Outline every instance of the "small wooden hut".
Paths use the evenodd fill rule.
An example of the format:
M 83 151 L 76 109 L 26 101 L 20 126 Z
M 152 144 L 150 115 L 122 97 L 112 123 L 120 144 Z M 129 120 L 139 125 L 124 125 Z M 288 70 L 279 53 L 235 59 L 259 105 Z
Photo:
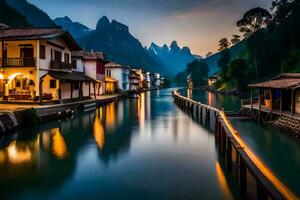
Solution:
M 251 89 L 251 109 L 257 109 L 260 111 L 271 111 L 272 113 L 276 113 L 282 115 L 282 114 L 294 116 L 294 114 L 300 114 L 300 73 L 284 73 L 275 78 L 268 81 L 252 84 L 248 85 Z M 252 89 L 258 89 L 258 96 L 257 101 L 254 100 Z

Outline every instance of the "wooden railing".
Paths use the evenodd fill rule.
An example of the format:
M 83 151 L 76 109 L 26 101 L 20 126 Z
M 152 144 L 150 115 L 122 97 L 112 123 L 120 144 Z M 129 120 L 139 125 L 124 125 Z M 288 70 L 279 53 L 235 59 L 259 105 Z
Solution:
M 3 67 L 36 67 L 36 58 L 32 57 L 27 57 L 25 58 L 0 58 L 0 66 Z
M 51 68 L 54 69 L 68 70 L 72 70 L 72 63 L 68 63 L 55 60 L 52 60 L 51 63 Z
M 215 135 L 216 144 L 219 150 L 220 155 L 224 158 L 227 168 L 231 171 L 234 165 L 238 175 L 237 177 L 240 190 L 240 194 L 243 198 L 247 198 L 247 188 L 251 187 L 250 178 L 252 176 L 256 183 L 256 195 L 257 199 L 292 199 L 299 199 L 296 195 L 291 192 L 251 150 L 241 138 L 238 132 L 236 131 L 228 120 L 224 112 L 215 108 L 190 99 L 180 95 L 178 91 L 173 91 L 172 96 L 173 94 L 174 101 L 179 107 L 197 119 L 203 124 L 204 123 L 209 127 L 213 127 Z M 233 155 L 236 155 L 235 159 Z M 214 126 L 210 125 L 214 124 Z

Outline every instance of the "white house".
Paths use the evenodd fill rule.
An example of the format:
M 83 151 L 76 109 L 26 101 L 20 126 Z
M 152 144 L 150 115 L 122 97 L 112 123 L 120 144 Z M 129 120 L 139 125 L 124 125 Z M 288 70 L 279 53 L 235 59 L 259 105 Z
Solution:
M 71 61 L 71 51 L 77 51 L 82 50 L 69 33 L 59 28 L 5 28 L 0 30 L 0 43 L 1 47 L 0 52 L 0 84 L 2 99 L 10 101 L 25 100 L 30 100 L 35 101 L 40 100 L 56 100 L 60 102 L 67 100 L 72 100 L 90 96 L 89 90 L 90 84 L 93 80 L 85 76 L 81 68 L 73 69 Z
M 142 69 L 130 69 L 129 78 L 129 90 L 139 90 L 143 89 L 144 75 L 143 77 Z
M 101 95 L 105 93 L 105 65 L 109 62 L 104 59 L 104 55 L 103 52 L 95 52 L 75 51 L 77 52 L 72 52 L 72 62 L 75 70 L 76 69 L 83 69 L 85 75 L 96 81 L 91 85 L 91 95 L 95 97 L 99 95 Z
M 123 66 L 119 64 L 112 62 L 110 62 L 105 65 L 105 75 L 114 79 L 117 80 L 117 88 L 122 90 L 125 91 L 129 90 L 129 73 L 130 67 L 128 66 Z

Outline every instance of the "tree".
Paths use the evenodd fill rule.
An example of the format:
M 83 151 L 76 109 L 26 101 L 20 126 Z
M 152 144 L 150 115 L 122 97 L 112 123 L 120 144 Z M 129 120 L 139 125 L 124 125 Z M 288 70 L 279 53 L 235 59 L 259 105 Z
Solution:
M 186 70 L 189 74 L 192 74 L 192 77 L 193 85 L 197 87 L 198 86 L 202 86 L 207 84 L 207 83 L 209 68 L 206 62 L 205 62 L 201 60 L 194 60 L 194 61 L 188 64 Z
M 226 49 L 221 52 L 221 57 L 218 62 L 218 65 L 221 70 L 221 78 L 224 80 L 228 80 L 227 73 L 227 69 L 231 59 L 231 55 L 230 54 L 229 49 Z
M 271 10 L 275 11 L 273 21 L 272 19 L 273 24 L 279 25 L 280 24 L 286 19 L 295 11 L 296 7 L 295 5 L 296 5 L 297 0 L 274 0 L 272 3 L 272 5 Z
M 223 39 L 219 40 L 219 50 L 220 52 L 224 50 L 229 48 L 230 47 L 230 43 L 227 38 L 221 38 Z
M 272 18 L 272 15 L 265 9 L 258 7 L 252 9 L 245 13 L 242 19 L 237 22 L 237 26 L 240 28 L 240 32 L 244 34 L 244 37 L 249 38 L 247 37 L 253 36 L 254 42 L 254 46 L 253 53 L 255 69 L 256 77 L 257 81 L 259 81 L 259 73 L 257 55 L 257 47 L 256 43 L 257 43 L 256 39 L 257 32 L 264 28 L 268 25 Z
M 212 52 L 208 52 L 206 55 L 206 58 L 211 56 L 212 55 L 214 54 Z
M 248 67 L 247 63 L 245 59 L 238 58 L 238 59 L 233 60 L 230 64 L 228 68 L 227 74 L 228 78 L 232 81 L 236 81 L 240 89 L 245 90 L 247 87 L 247 81 Z
M 272 15 L 265 9 L 258 7 L 256 8 L 254 8 L 245 13 L 242 19 L 241 19 L 237 22 L 237 26 L 240 28 L 240 32 L 243 33 L 246 38 L 257 32 L 268 25 L 272 18 Z
M 234 45 L 240 42 L 241 40 L 241 36 L 236 34 L 234 34 L 231 40 L 232 45 Z

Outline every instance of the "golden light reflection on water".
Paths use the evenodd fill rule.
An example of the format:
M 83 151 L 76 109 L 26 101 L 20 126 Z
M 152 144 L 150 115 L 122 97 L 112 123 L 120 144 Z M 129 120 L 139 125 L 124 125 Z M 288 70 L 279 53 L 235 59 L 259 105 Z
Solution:
M 220 186 L 224 194 L 226 199 L 228 200 L 233 199 L 233 197 L 228 184 L 226 178 L 222 169 L 219 162 L 217 160 L 216 163 L 216 172 Z
M 138 110 L 137 108 L 137 113 L 138 119 L 140 126 L 142 126 L 143 127 L 145 119 L 145 93 L 141 93 L 140 96 L 141 94 L 141 99 L 140 97 L 137 101 Z
M 105 138 L 104 131 L 101 120 L 102 120 L 102 107 L 101 109 L 100 107 L 99 112 L 97 112 L 95 118 L 93 126 L 93 132 L 95 141 L 97 145 L 100 149 L 103 149 L 105 142 Z
M 52 140 L 52 151 L 55 156 L 60 159 L 64 159 L 68 157 L 69 153 L 68 152 L 67 146 L 64 138 L 60 132 L 59 128 L 55 128 L 51 130 Z
M 105 115 L 106 123 L 106 127 L 111 129 L 112 128 L 114 127 L 116 116 L 116 104 L 117 103 L 114 102 L 110 103 L 108 106 L 107 104 Z

